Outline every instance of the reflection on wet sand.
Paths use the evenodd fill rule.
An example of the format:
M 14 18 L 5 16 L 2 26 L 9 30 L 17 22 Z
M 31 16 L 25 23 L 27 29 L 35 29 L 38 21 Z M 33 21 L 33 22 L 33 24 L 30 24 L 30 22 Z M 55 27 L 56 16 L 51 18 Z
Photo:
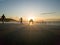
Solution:
M 25 25 L 27 24 L 15 24 L 17 23 L 13 24 L 11 23 L 8 23 L 4 24 L 0 24 L 0 45 L 59 45 L 60 43 L 60 25 L 49 25 L 37 24 L 27 25 L 29 24 Z M 8 27 L 7 28 L 7 26 L 8 26 Z

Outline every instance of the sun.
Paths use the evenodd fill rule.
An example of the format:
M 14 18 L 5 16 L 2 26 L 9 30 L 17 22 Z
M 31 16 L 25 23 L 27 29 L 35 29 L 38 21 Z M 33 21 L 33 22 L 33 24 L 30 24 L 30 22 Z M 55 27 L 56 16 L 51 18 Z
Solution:
M 30 21 L 32 19 L 34 22 L 35 18 L 31 16 L 32 17 L 28 17 L 28 21 Z

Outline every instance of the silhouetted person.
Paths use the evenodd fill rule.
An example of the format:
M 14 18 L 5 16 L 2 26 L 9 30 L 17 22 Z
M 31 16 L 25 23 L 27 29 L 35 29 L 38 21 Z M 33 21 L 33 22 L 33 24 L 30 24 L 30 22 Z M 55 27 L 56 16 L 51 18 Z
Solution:
M 1 18 L 2 19 L 2 23 L 4 23 L 5 19 L 4 13 Z
M 31 22 L 33 25 L 33 19 L 30 19 L 29 21 L 29 25 Z
M 21 16 L 20 21 L 21 24 L 23 22 L 23 18 Z

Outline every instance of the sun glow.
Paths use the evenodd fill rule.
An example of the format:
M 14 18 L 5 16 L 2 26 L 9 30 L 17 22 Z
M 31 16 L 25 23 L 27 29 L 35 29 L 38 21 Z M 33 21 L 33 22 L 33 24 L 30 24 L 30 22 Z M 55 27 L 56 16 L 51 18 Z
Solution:
M 35 21 L 35 17 L 31 16 L 29 16 L 28 19 L 28 21 L 32 19 L 34 21 Z
M 28 20 L 29 22 L 30 19 L 34 20 L 34 18 L 33 17 L 29 17 Z

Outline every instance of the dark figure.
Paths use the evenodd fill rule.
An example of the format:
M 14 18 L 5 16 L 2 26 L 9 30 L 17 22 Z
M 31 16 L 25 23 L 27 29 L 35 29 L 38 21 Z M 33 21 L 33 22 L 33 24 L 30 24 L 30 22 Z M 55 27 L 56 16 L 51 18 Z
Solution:
M 33 25 L 33 19 L 30 19 L 29 21 L 29 25 L 31 22 Z
M 21 16 L 20 21 L 21 24 L 23 20 Z
M 4 13 L 1 18 L 2 19 L 2 23 L 4 23 L 5 19 Z

